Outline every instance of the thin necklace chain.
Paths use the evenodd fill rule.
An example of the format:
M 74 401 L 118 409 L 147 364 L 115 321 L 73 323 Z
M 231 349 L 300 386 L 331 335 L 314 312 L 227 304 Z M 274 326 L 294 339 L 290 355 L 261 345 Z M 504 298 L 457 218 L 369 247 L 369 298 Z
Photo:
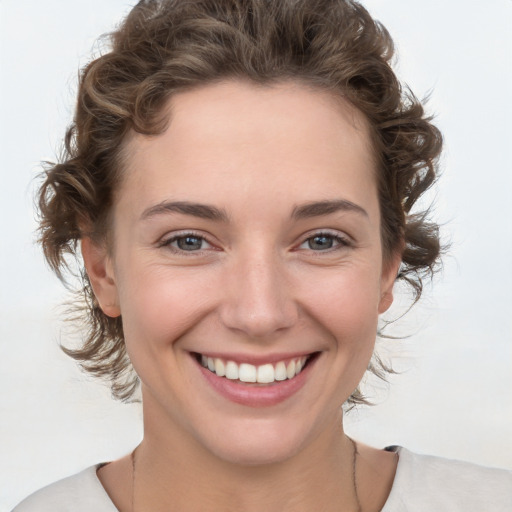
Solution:
M 359 497 L 358 490 L 356 474 L 357 458 L 358 452 L 356 443 L 351 437 L 347 436 L 353 447 L 352 479 L 353 486 L 356 504 L 357 504 L 357 512 L 362 512 L 362 508 Z M 136 460 L 135 453 L 138 447 L 137 447 L 131 452 L 132 472 L 132 482 L 131 505 L 131 512 L 135 512 L 135 486 L 136 464 Z
M 357 512 L 362 512 L 362 508 L 359 497 L 358 490 L 356 472 L 357 458 L 358 452 L 356 443 L 351 437 L 347 436 L 353 447 L 353 465 L 352 476 L 353 486 L 357 508 Z

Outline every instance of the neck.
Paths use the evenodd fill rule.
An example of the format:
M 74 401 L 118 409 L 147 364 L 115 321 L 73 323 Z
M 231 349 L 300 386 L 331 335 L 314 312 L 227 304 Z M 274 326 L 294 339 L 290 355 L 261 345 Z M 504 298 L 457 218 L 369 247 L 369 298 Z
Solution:
M 309 512 L 314 509 L 328 512 L 351 511 L 359 510 L 354 476 L 354 447 L 343 431 L 341 410 L 339 416 L 321 432 L 313 442 L 284 461 L 255 465 L 239 464 L 221 459 L 208 452 L 184 431 L 162 429 L 162 422 L 154 422 L 145 417 L 145 436 L 135 455 L 134 512 L 149 510 L 156 512 L 173 509 L 185 512 L 203 510 L 214 512 L 237 511 L 251 512 L 265 510 L 269 512 Z

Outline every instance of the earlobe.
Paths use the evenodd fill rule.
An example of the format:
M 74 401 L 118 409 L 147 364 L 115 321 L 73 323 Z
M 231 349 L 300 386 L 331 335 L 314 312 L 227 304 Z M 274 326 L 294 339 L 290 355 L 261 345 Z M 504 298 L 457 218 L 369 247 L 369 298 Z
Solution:
M 118 296 L 114 273 L 111 259 L 106 248 L 102 245 L 98 244 L 88 237 L 84 237 L 81 241 L 81 250 L 86 270 L 95 296 L 102 311 L 108 316 L 113 318 L 117 317 L 121 314 L 118 302 Z
M 381 296 L 381 298 L 379 304 L 378 313 L 381 314 L 388 310 L 391 305 L 392 305 L 393 301 L 393 295 L 392 291 L 385 291 Z
M 384 267 L 381 280 L 381 295 L 378 309 L 378 313 L 381 314 L 389 309 L 393 302 L 393 289 L 399 270 L 401 262 L 401 252 L 397 252 L 393 257 L 391 261 Z

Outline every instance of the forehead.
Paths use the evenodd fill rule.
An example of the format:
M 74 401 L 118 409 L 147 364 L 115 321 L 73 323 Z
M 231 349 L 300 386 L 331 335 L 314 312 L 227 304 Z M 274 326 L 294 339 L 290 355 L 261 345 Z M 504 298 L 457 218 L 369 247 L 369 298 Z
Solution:
M 201 201 L 210 203 L 216 199 L 234 201 L 235 196 L 241 197 L 242 203 L 249 198 L 270 199 L 270 189 L 286 191 L 286 197 L 303 203 L 313 196 L 315 200 L 330 199 L 329 195 L 342 195 L 355 202 L 365 201 L 368 194 L 375 195 L 375 167 L 367 122 L 361 113 L 341 97 L 327 91 L 291 82 L 261 86 L 245 82 L 229 81 L 209 85 L 173 95 L 168 104 L 169 123 L 165 132 L 156 136 L 133 135 L 127 144 L 125 156 L 126 165 L 121 194 L 131 188 L 152 201 L 178 199 Z

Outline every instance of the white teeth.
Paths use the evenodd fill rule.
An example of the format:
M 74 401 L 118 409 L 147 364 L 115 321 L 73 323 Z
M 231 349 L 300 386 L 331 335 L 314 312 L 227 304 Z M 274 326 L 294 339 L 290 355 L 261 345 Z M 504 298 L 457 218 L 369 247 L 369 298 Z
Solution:
M 226 365 L 225 371 L 226 373 L 225 377 L 231 380 L 238 380 L 239 376 L 239 372 L 237 364 L 231 361 L 228 361 Z
M 308 356 L 290 360 L 287 364 L 283 361 L 278 362 L 274 365 L 269 363 L 257 366 L 247 363 L 238 364 L 232 361 L 225 361 L 219 358 L 214 358 L 201 355 L 201 363 L 203 367 L 207 368 L 218 376 L 233 380 L 238 380 L 248 383 L 256 383 L 267 384 L 293 378 L 301 372 L 308 358 Z
M 215 374 L 216 372 L 217 376 L 222 377 L 226 375 L 226 371 L 225 366 L 222 360 L 217 358 L 215 360 Z
M 294 360 L 292 360 L 288 363 L 287 368 L 287 378 L 289 379 L 293 378 L 294 375 L 295 377 L 295 372 L 296 364 Z
M 287 379 L 286 366 L 284 362 L 280 362 L 276 364 L 275 371 L 275 380 L 280 381 L 286 380 Z
M 239 379 L 243 382 L 252 382 L 250 383 L 256 382 L 257 374 L 257 370 L 255 366 L 250 364 L 242 363 L 239 367 Z
M 266 364 L 258 367 L 257 372 L 257 383 L 269 383 L 274 382 L 275 378 L 275 373 L 274 368 L 272 364 Z

